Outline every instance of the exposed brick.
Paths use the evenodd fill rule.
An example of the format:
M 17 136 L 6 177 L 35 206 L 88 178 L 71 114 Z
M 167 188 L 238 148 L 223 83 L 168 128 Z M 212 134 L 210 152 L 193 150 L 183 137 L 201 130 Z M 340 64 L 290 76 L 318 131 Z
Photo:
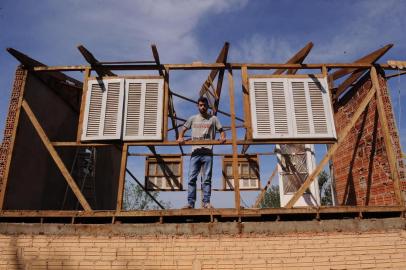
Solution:
M 396 205 L 397 203 L 395 196 L 393 182 L 391 178 L 381 125 L 378 117 L 376 101 L 374 97 L 365 111 L 360 117 L 353 128 L 334 155 L 332 159 L 334 168 L 334 177 L 336 184 L 336 188 L 338 204 L 345 205 Z M 370 89 L 372 85 L 370 78 L 355 86 L 335 106 L 335 124 L 337 133 L 344 129 L 349 122 L 352 116 Z M 392 141 L 393 148 L 398 160 L 398 167 L 400 171 L 401 189 L 405 192 L 406 182 L 399 138 L 394 120 L 394 116 L 386 82 L 384 78 L 380 76 L 379 80 L 383 96 L 384 106 Z

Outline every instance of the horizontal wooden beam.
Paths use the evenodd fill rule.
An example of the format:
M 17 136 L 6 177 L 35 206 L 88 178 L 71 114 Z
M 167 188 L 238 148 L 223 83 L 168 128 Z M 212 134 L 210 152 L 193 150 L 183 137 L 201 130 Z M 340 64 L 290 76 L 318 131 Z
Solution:
M 256 145 L 279 144 L 330 144 L 336 142 L 336 140 L 328 138 L 315 138 L 313 139 L 279 139 L 257 140 L 237 140 L 237 145 Z M 52 145 L 56 147 L 82 147 L 91 146 L 96 147 L 100 146 L 100 147 L 112 145 L 120 145 L 122 142 L 118 141 L 114 143 L 91 143 L 61 142 L 52 142 Z M 136 142 L 126 142 L 130 146 L 176 146 L 180 144 L 176 141 L 168 141 L 164 142 L 160 141 L 138 141 Z M 227 140 L 226 142 L 222 144 L 217 140 L 189 140 L 185 141 L 184 145 L 230 145 L 232 144 L 231 140 Z
M 61 211 L 53 210 L 6 210 L 0 211 L 0 217 L 28 218 L 31 217 L 57 217 L 61 218 L 78 217 L 100 218 L 105 217 L 148 217 L 171 216 L 196 216 L 207 215 L 230 216 L 238 216 L 237 209 L 221 208 L 217 208 L 215 209 L 178 209 L 150 210 L 114 211 L 102 210 L 85 212 L 83 211 L 75 211 L 65 210 Z M 284 208 L 240 209 L 240 216 L 253 216 L 287 214 L 305 214 L 318 213 L 322 214 L 347 213 L 383 213 L 404 212 L 406 211 L 406 207 L 402 206 L 339 206 L 337 207 L 325 206 L 319 207 L 304 207 L 288 209 Z
M 155 64 L 147 65 L 102 65 L 106 68 L 112 70 L 158 70 L 164 68 L 174 70 L 200 70 L 223 69 L 225 68 L 230 69 L 241 69 L 244 65 L 249 69 L 265 70 L 274 69 L 322 69 L 323 66 L 330 69 L 337 68 L 345 68 L 368 69 L 374 65 L 386 70 L 396 70 L 398 69 L 386 64 L 353 63 L 336 63 L 314 64 L 287 64 L 265 63 L 261 64 L 255 63 L 229 63 L 225 65 L 222 63 L 213 63 L 211 64 L 162 64 L 159 66 Z M 44 72 L 55 71 L 82 71 L 88 68 L 92 68 L 91 66 L 85 65 L 69 65 L 67 66 L 37 66 L 33 67 L 34 71 Z

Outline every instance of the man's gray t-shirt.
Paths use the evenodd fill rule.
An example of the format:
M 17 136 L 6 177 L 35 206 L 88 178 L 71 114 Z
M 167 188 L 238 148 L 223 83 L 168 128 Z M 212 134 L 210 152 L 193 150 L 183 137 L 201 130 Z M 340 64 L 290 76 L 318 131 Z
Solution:
M 192 135 L 191 133 L 192 140 L 215 140 L 216 131 L 221 130 L 222 126 L 220 122 L 216 116 L 208 115 L 207 114 L 207 118 L 203 117 L 201 114 L 197 114 L 190 117 L 184 124 L 184 128 L 188 129 L 192 128 Z M 197 150 L 198 151 L 202 150 L 202 152 L 207 152 L 207 150 L 212 151 L 213 145 L 193 145 L 192 148 L 192 153 Z

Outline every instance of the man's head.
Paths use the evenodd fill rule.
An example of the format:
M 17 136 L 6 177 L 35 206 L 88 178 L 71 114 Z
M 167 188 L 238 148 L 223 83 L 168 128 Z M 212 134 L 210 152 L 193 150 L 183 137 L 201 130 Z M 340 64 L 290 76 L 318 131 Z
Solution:
M 207 114 L 208 106 L 208 101 L 206 97 L 200 97 L 198 100 L 198 106 L 199 112 L 203 115 Z

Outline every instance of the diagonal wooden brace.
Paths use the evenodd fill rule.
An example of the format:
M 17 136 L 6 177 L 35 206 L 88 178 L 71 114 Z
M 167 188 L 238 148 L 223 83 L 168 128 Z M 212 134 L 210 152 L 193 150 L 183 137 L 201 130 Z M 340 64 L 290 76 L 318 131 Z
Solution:
M 390 169 L 390 174 L 394 184 L 394 190 L 396 199 L 400 206 L 404 204 L 401 194 L 400 187 L 400 181 L 399 170 L 398 172 L 396 157 L 391 139 L 387 117 L 385 111 L 382 94 L 382 91 L 380 87 L 377 72 L 375 67 L 371 67 L 371 72 L 370 72 L 373 85 L 377 92 L 377 107 L 383 135 L 388 161 Z
M 315 169 L 306 179 L 302 185 L 299 189 L 285 206 L 287 208 L 292 208 L 297 201 L 308 188 L 313 181 L 316 177 L 323 169 L 335 152 L 342 143 L 353 127 L 358 119 L 362 114 L 371 100 L 374 96 L 377 90 L 374 86 L 373 86 L 356 111 L 348 124 L 338 135 L 338 141 L 334 144 L 332 146 Z
M 23 108 L 38 134 L 44 145 L 50 154 L 52 158 L 62 174 L 83 208 L 86 211 L 92 211 L 90 206 L 81 192 L 76 183 L 72 177 L 49 139 L 31 109 L 27 102 L 23 99 L 22 106 Z

